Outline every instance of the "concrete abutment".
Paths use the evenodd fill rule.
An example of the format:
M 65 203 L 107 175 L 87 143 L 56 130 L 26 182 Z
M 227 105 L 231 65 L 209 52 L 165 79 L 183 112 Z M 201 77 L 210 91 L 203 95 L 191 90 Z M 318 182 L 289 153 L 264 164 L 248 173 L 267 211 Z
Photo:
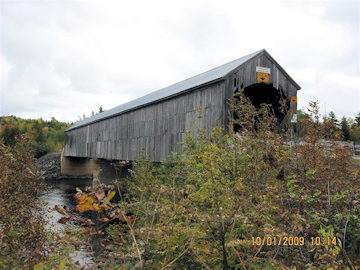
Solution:
M 102 182 L 107 183 L 116 179 L 121 180 L 125 178 L 129 174 L 128 169 L 131 165 L 124 166 L 121 171 L 117 171 L 113 165 L 114 161 L 109 160 L 79 157 L 64 156 L 64 154 L 62 151 L 61 158 L 61 173 L 64 174 L 74 176 L 86 176 L 93 177 L 94 180 L 99 180 Z

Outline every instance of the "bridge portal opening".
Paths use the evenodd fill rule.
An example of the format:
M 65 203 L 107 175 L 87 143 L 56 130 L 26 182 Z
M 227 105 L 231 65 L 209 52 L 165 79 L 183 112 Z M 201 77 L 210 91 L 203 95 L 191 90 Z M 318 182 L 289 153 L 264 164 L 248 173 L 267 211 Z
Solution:
M 265 103 L 271 105 L 271 114 L 275 116 L 277 120 L 279 126 L 283 126 L 286 115 L 290 108 L 290 100 L 286 96 L 283 90 L 274 88 L 272 84 L 258 83 L 259 84 L 254 84 L 247 87 L 243 90 L 244 95 L 249 98 L 252 103 L 256 108 L 260 108 L 261 104 Z M 234 129 L 235 133 L 240 130 L 240 126 L 235 124 Z M 237 119 L 237 115 L 234 115 L 234 118 Z

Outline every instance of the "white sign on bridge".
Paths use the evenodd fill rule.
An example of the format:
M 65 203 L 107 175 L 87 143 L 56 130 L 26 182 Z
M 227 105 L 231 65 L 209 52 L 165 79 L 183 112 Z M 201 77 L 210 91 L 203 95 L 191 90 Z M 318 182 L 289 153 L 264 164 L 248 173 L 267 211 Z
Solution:
M 264 67 L 256 66 L 256 72 L 265 73 L 269 74 L 271 73 L 271 69 L 269 68 Z

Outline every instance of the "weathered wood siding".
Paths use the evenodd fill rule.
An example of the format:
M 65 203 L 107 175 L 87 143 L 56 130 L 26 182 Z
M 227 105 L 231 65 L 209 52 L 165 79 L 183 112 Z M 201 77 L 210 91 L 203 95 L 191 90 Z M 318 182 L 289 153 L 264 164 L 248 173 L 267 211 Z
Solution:
M 64 155 L 78 157 L 99 158 L 113 160 L 134 160 L 142 151 L 155 162 L 159 162 L 171 153 L 177 151 L 188 130 L 192 130 L 192 134 L 197 135 L 197 129 L 205 127 L 208 131 L 218 125 L 227 127 L 229 113 L 228 100 L 233 95 L 234 91 L 257 83 L 256 66 L 266 67 L 272 69 L 269 78 L 269 83 L 279 90 L 283 90 L 287 98 L 297 95 L 297 86 L 278 64 L 265 53 L 260 54 L 249 60 L 231 72 L 222 81 L 180 94 L 174 97 L 152 104 L 106 119 L 81 127 L 66 132 L 66 139 Z M 201 114 L 197 110 L 200 105 L 204 110 Z M 291 109 L 296 109 L 296 104 L 291 104 Z
M 150 105 L 82 127 L 66 132 L 66 139 L 64 155 L 69 156 L 109 159 L 112 160 L 133 160 L 140 155 L 141 151 L 145 151 L 146 156 L 150 157 L 153 161 L 158 162 L 167 157 L 169 153 L 178 151 L 179 142 L 182 142 L 188 130 L 191 130 L 195 137 L 199 128 L 206 127 L 208 131 L 213 127 L 224 124 L 226 98 L 225 95 L 225 83 L 221 82 L 210 86 L 205 87 Z M 200 106 L 204 109 L 201 113 L 197 110 Z
M 270 68 L 271 71 L 269 76 L 269 80 L 268 84 L 272 84 L 274 88 L 279 90 L 283 90 L 287 98 L 291 96 L 297 96 L 297 87 L 292 82 L 288 76 L 283 72 L 281 67 L 274 61 L 269 58 L 266 54 L 262 54 L 250 60 L 244 65 L 243 65 L 237 69 L 231 74 L 230 73 L 228 78 L 229 82 L 228 83 L 229 87 L 227 93 L 228 96 L 232 94 L 235 90 L 247 87 L 253 84 L 259 83 L 257 81 L 256 65 L 258 66 Z M 291 109 L 296 109 L 296 104 L 292 104 Z M 236 84 L 234 83 L 236 78 Z

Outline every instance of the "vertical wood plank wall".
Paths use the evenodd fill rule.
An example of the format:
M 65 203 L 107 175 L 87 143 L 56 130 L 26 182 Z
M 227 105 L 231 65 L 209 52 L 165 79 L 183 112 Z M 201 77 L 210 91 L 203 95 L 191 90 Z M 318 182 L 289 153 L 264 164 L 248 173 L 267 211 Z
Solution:
M 275 88 L 283 90 L 287 98 L 297 95 L 297 89 L 287 75 L 282 72 L 281 68 L 265 54 L 260 55 L 248 61 L 233 71 L 221 82 L 188 92 L 182 94 L 175 97 L 106 119 L 66 132 L 66 139 L 64 152 L 65 156 L 96 158 L 115 160 L 134 160 L 142 151 L 155 162 L 159 162 L 171 153 L 177 151 L 188 130 L 192 130 L 192 134 L 196 136 L 198 128 L 205 128 L 209 130 L 218 125 L 227 126 L 228 108 L 227 101 L 233 94 L 236 89 L 244 88 L 257 83 L 256 72 L 256 66 L 266 67 L 271 69 L 269 81 Z M 205 110 L 201 114 L 197 110 L 199 105 Z M 291 104 L 291 109 L 296 109 L 296 104 Z
M 297 96 L 297 89 L 296 87 L 281 70 L 277 65 L 277 64 L 271 61 L 270 58 L 264 54 L 252 59 L 233 72 L 233 74 L 229 74 L 229 78 L 231 75 L 231 81 L 233 83 L 235 76 L 238 83 L 239 87 L 245 88 L 246 87 L 257 83 L 256 65 L 258 66 L 270 68 L 269 84 L 272 84 L 274 88 L 283 90 L 287 97 L 293 96 Z M 230 90 L 236 90 L 231 82 L 230 84 L 233 88 Z
M 155 162 L 159 162 L 163 159 L 167 157 L 169 153 L 178 151 L 179 144 L 184 138 L 187 130 L 191 130 L 195 137 L 199 128 L 206 127 L 208 131 L 213 127 L 220 125 L 225 121 L 221 118 L 225 115 L 225 84 L 222 82 L 216 84 L 183 94 L 167 100 L 132 111 L 82 127 L 66 132 L 66 139 L 64 155 L 70 156 L 96 158 L 100 158 L 112 160 L 134 160 L 144 150 L 145 154 Z M 204 110 L 199 114 L 198 109 L 200 105 Z

